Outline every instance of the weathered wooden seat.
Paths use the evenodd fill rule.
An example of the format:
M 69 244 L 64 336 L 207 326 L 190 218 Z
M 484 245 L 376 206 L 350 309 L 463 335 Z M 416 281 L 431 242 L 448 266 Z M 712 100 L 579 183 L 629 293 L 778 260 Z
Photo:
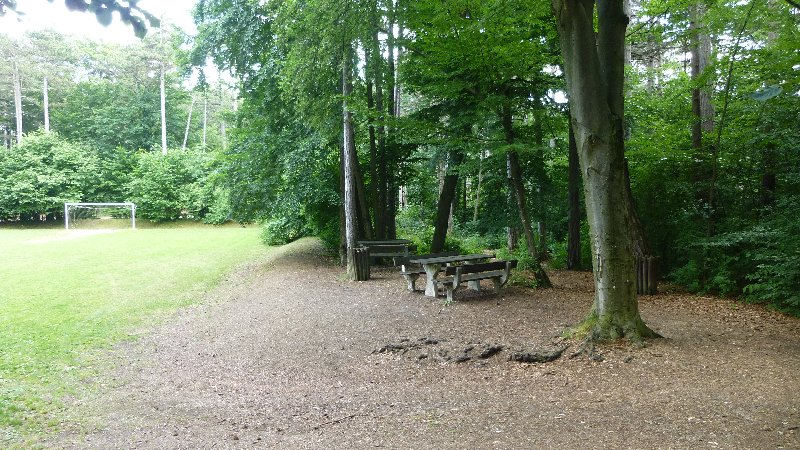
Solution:
M 453 256 L 459 253 L 451 250 L 450 252 L 445 252 L 408 256 L 400 256 L 394 258 L 394 265 L 400 267 L 400 275 L 407 281 L 407 289 L 410 291 L 415 291 L 415 284 L 420 275 L 427 273 L 420 265 L 413 265 L 409 263 L 409 259 L 414 258 L 429 258 L 445 256 Z
M 494 284 L 494 292 L 498 294 L 500 289 L 507 281 L 512 269 L 517 267 L 518 260 L 512 260 L 508 261 L 498 261 L 485 263 L 446 267 L 445 272 L 446 278 L 436 280 L 438 286 L 447 289 L 447 301 L 452 303 L 455 289 L 459 287 L 463 283 L 472 281 L 477 282 L 486 279 L 491 279 Z

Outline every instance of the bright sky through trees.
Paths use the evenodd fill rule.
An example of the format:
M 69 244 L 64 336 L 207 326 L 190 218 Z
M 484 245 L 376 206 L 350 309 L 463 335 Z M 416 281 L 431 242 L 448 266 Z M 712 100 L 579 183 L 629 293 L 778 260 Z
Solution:
M 109 27 L 100 26 L 93 14 L 67 10 L 63 0 L 56 0 L 51 3 L 46 0 L 23 0 L 18 3 L 18 10 L 24 14 L 18 15 L 11 12 L 0 18 L 0 33 L 15 36 L 21 36 L 24 32 L 45 29 L 53 29 L 64 34 L 80 36 L 94 40 L 118 43 L 133 43 L 136 39 L 132 27 L 121 22 L 117 16 Z M 163 16 L 165 20 L 178 26 L 191 35 L 195 34 L 195 27 L 190 13 L 196 0 L 141 0 L 138 5 L 158 18 Z

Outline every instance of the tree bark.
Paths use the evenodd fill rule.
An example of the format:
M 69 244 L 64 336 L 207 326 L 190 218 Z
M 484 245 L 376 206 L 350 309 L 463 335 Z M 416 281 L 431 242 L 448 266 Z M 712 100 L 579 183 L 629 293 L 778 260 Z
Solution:
M 568 168 L 568 206 L 569 210 L 568 221 L 567 258 L 567 270 L 581 270 L 581 253 L 580 230 L 581 219 L 580 200 L 580 171 L 578 159 L 577 147 L 572 127 L 572 124 L 570 120 L 569 129 L 569 145 Z
M 353 147 L 353 151 L 350 153 L 351 161 L 352 178 L 354 183 L 359 213 L 358 220 L 363 231 L 363 236 L 367 239 L 371 241 L 374 237 L 367 199 L 366 190 L 358 158 L 357 153 Z M 354 147 L 355 139 L 355 129 L 351 121 L 350 131 L 350 141 Z
M 187 145 L 190 126 L 193 109 L 195 102 L 195 98 L 193 94 L 190 105 L 184 136 L 182 144 L 182 150 L 185 150 Z
M 560 39 L 570 103 L 570 110 L 584 185 L 586 206 L 592 247 L 595 290 L 595 301 L 584 326 L 589 329 L 587 340 L 611 340 L 625 337 L 635 340 L 658 336 L 641 319 L 636 295 L 633 244 L 629 230 L 631 226 L 629 204 L 625 199 L 624 146 L 622 123 L 624 108 L 623 88 L 624 74 L 624 37 L 628 19 L 624 13 L 621 1 L 597 0 L 597 35 L 594 26 L 594 0 L 552 0 Z
M 448 156 L 447 172 L 443 182 L 437 205 L 437 211 L 434 226 L 434 232 L 431 245 L 431 253 L 443 252 L 448 226 L 448 221 L 450 214 L 452 202 L 455 197 L 458 180 L 458 166 L 460 165 L 462 158 L 460 151 L 451 150 Z
M 708 65 L 711 52 L 711 41 L 702 21 L 707 9 L 703 3 L 699 3 L 691 7 L 691 19 L 690 23 L 692 64 L 691 65 L 691 76 L 695 85 L 692 90 L 692 108 L 694 119 L 692 130 L 692 147 L 699 152 L 703 147 L 702 139 L 703 133 L 713 132 L 714 124 L 714 110 L 711 101 L 711 92 L 714 88 L 707 82 L 701 84 L 701 79 Z
M 355 280 L 356 274 L 353 251 L 356 245 L 356 202 L 353 175 L 354 147 L 352 127 L 352 114 L 348 107 L 347 102 L 352 90 L 350 62 L 350 48 L 343 52 L 342 65 L 342 79 L 343 101 L 342 105 L 343 115 L 343 148 L 344 170 L 344 202 L 345 224 L 346 265 L 348 279 Z
M 162 150 L 162 154 L 167 154 L 167 138 L 166 115 L 166 106 L 165 83 L 165 71 L 163 61 L 160 67 L 160 104 L 161 126 L 161 134 Z

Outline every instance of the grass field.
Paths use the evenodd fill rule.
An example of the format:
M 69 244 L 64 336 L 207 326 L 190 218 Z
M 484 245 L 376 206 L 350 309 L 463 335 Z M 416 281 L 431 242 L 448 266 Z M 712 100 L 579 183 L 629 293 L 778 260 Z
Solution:
M 104 368 L 95 358 L 100 349 L 131 337 L 136 329 L 159 320 L 180 307 L 197 301 L 235 267 L 268 254 L 269 249 L 258 241 L 258 228 L 195 228 L 121 230 L 103 233 L 56 230 L 0 229 L 0 447 L 17 446 L 34 441 L 36 436 L 57 429 L 64 397 L 87 395 L 87 383 L 81 382 Z

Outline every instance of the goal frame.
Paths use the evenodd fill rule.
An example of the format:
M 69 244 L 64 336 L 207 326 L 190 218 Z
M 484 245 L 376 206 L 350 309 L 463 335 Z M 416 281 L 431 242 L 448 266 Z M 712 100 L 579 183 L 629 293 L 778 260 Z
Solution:
M 79 207 L 83 206 L 92 207 L 128 207 L 131 211 L 131 223 L 132 229 L 136 229 L 136 205 L 132 202 L 103 203 L 83 202 L 64 202 L 64 215 L 65 229 L 69 231 L 69 211 L 70 207 Z

